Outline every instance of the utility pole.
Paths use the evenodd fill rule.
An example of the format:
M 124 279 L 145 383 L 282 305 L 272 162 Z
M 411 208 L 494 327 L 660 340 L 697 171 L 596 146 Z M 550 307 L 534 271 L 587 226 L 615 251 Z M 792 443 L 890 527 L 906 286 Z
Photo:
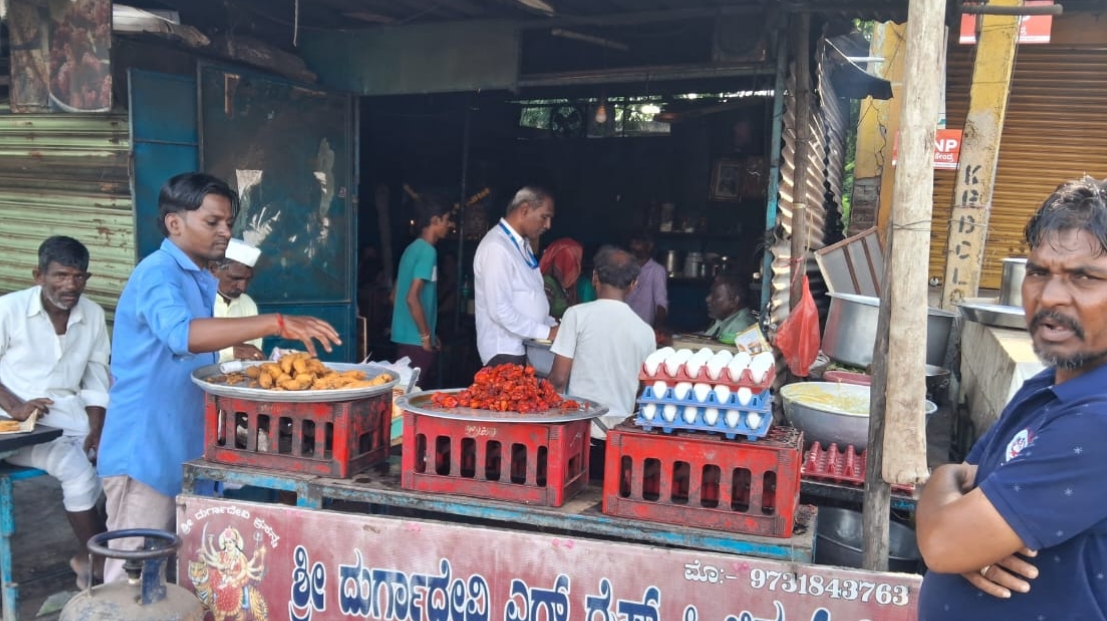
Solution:
M 951 309 L 967 297 L 976 297 L 979 288 L 999 154 L 1018 42 L 1020 16 L 1011 13 L 1022 8 L 1023 0 L 993 0 L 979 9 L 977 42 L 974 60 L 969 107 L 964 130 L 948 234 L 946 263 L 941 302 L 942 308 Z
M 806 273 L 808 244 L 807 191 L 810 145 L 812 141 L 810 134 L 811 101 L 812 95 L 810 69 L 810 13 L 800 13 L 795 16 L 793 24 L 795 99 L 795 131 L 794 172 L 792 206 L 790 251 L 791 267 L 790 280 L 789 312 L 795 309 L 801 297 L 803 277 Z
M 927 475 L 924 425 L 926 328 L 927 320 L 927 262 L 919 258 L 928 256 L 932 208 L 934 141 L 938 116 L 945 40 L 945 2 L 910 2 L 906 35 L 905 82 L 900 134 L 900 146 L 889 229 L 886 233 L 887 249 L 881 290 L 882 295 L 874 357 L 864 508 L 863 566 L 869 570 L 887 571 L 890 494 L 890 483 L 924 481 Z M 896 450 L 885 454 L 885 445 Z

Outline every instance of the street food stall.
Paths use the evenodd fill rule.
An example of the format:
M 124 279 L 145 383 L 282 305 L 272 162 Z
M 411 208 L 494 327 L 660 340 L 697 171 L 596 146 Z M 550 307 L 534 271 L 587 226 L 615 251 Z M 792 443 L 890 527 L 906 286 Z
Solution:
M 469 388 L 409 394 L 395 400 L 405 418 L 401 450 L 386 453 L 395 374 L 371 365 L 332 365 L 331 373 L 363 374 L 359 388 L 291 391 L 260 388 L 260 364 L 231 371 L 215 366 L 196 372 L 196 381 L 207 393 L 206 458 L 185 464 L 185 493 L 178 500 L 178 534 L 184 539 L 178 559 L 178 582 L 198 594 L 214 618 L 266 619 L 287 614 L 293 619 L 485 619 L 566 621 L 574 615 L 631 621 L 654 619 L 914 619 L 920 576 L 913 573 L 877 573 L 817 563 L 816 530 L 823 508 L 800 501 L 805 454 L 802 431 L 773 423 L 775 366 L 770 356 L 706 350 L 660 350 L 644 364 L 638 414 L 609 431 L 603 481 L 589 481 L 589 425 L 607 410 L 595 402 L 558 395 L 530 370 L 512 365 L 482 370 Z M 296 506 L 208 497 L 195 493 L 203 480 L 295 493 Z

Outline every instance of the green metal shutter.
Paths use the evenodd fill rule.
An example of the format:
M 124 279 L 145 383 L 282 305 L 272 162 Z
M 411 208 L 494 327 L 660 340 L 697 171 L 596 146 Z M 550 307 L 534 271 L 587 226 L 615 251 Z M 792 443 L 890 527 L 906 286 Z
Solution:
M 110 323 L 120 293 L 135 263 L 133 206 L 129 178 L 130 139 L 126 114 L 11 114 L 6 102 L 0 108 L 0 237 L 4 250 L 0 257 L 0 294 L 33 285 L 31 272 L 37 263 L 37 249 L 42 240 L 51 235 L 68 235 L 81 241 L 90 249 L 92 277 L 85 294 L 105 308 Z

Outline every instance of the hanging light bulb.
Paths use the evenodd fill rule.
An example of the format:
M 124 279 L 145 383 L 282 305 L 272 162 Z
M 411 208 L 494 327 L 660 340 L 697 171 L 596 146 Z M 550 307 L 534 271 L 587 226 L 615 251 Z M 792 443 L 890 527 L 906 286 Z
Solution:
M 602 99 L 596 110 L 594 119 L 597 124 L 601 125 L 606 124 L 608 118 L 607 114 L 606 107 Z

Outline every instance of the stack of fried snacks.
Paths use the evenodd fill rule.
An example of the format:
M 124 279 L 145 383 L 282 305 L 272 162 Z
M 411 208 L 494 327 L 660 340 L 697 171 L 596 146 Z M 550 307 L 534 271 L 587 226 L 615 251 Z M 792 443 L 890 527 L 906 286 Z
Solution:
M 365 388 L 386 384 L 390 380 L 390 376 L 384 373 L 367 380 L 364 371 L 354 370 L 340 372 L 329 368 L 319 360 L 306 353 L 291 353 L 281 357 L 278 361 L 247 367 L 244 372 L 238 372 L 212 378 L 212 380 L 229 385 L 243 384 L 247 387 L 283 391 L 330 390 Z

